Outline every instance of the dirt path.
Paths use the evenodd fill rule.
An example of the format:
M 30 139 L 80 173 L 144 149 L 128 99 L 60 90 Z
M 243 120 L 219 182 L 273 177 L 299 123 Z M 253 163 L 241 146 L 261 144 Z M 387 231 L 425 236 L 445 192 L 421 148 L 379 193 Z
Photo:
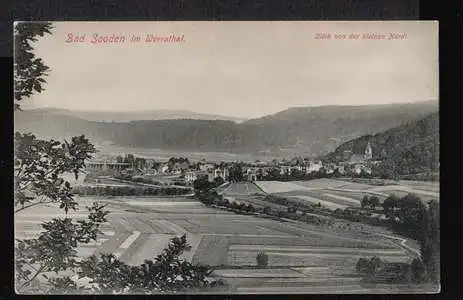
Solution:
M 420 251 L 411 247 L 406 244 L 407 243 L 407 239 L 400 237 L 382 234 L 375 234 L 377 235 L 388 238 L 395 241 L 399 241 L 399 243 L 398 245 L 403 248 L 409 252 L 412 252 L 414 256 L 419 258 L 421 255 Z M 395 242 L 394 244 L 396 244 Z

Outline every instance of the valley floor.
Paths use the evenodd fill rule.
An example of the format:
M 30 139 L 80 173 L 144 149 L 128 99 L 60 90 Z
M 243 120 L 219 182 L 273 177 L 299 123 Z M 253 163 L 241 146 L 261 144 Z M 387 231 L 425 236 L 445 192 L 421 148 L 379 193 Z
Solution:
M 184 258 L 194 262 L 211 265 L 216 269 L 212 276 L 224 279 L 228 284 L 224 293 L 396 293 L 435 291 L 435 287 L 401 286 L 397 285 L 366 286 L 355 271 L 355 265 L 359 257 L 377 256 L 391 262 L 409 262 L 414 254 L 391 237 L 365 233 L 361 234 L 355 232 L 338 234 L 311 225 L 294 222 L 284 222 L 252 216 L 235 214 L 227 211 L 209 208 L 193 199 L 178 197 L 163 198 L 159 197 L 121 197 L 113 198 L 81 197 L 77 199 L 81 210 L 69 215 L 78 219 L 86 216 L 84 207 L 95 200 L 108 203 L 107 209 L 111 211 L 107 222 L 102 229 L 103 233 L 96 242 L 79 247 L 79 255 L 83 257 L 96 253 L 113 253 L 123 261 L 132 265 L 140 264 L 146 259 L 153 259 L 167 244 L 170 238 L 186 233 L 188 240 L 192 247 L 191 251 L 184 253 Z M 35 237 L 41 230 L 40 223 L 54 217 L 63 215 L 56 207 L 48 205 L 27 209 L 15 215 L 15 238 Z M 264 269 L 256 269 L 256 254 L 261 250 L 266 252 L 269 258 L 268 267 Z

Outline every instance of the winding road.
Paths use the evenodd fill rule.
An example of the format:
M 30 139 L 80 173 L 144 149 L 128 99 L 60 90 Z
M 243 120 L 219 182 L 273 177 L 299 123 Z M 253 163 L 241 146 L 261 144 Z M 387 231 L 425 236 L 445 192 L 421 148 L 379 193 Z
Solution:
M 388 235 L 382 234 L 376 234 L 376 235 L 388 238 L 393 240 L 397 240 L 400 241 L 399 246 L 406 249 L 407 251 L 412 252 L 415 257 L 416 255 L 419 259 L 421 255 L 420 251 L 411 247 L 406 244 L 407 240 L 407 239 L 400 237 Z

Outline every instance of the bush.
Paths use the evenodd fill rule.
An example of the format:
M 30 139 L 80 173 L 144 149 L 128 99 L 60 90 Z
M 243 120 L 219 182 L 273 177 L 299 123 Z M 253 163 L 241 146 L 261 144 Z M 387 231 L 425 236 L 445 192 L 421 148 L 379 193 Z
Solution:
M 376 196 L 372 196 L 370 199 L 370 206 L 373 210 L 374 209 L 380 204 L 380 199 Z
M 267 267 L 268 263 L 268 256 L 265 252 L 261 251 L 260 250 L 257 254 L 256 258 L 257 266 L 260 267 L 264 268 Z
M 366 195 L 365 194 L 361 202 L 361 207 L 364 208 L 369 206 L 370 202 L 370 200 L 368 196 Z
M 239 205 L 236 201 L 232 201 L 230 205 L 230 208 L 234 210 L 235 210 L 239 209 Z
M 383 263 L 380 258 L 375 256 L 369 259 L 365 258 L 360 258 L 356 264 L 356 268 L 357 272 L 367 275 L 374 275 L 377 270 L 382 266 L 384 265 L 384 261 Z
M 410 267 L 411 275 L 411 280 L 414 282 L 421 282 L 426 278 L 425 273 L 425 267 L 421 260 L 415 258 L 412 262 Z
M 266 214 L 270 214 L 271 212 L 271 208 L 269 206 L 265 206 L 263 209 L 263 213 Z
M 251 204 L 248 204 L 247 208 L 245 209 L 249 212 L 255 212 L 256 211 L 255 207 Z

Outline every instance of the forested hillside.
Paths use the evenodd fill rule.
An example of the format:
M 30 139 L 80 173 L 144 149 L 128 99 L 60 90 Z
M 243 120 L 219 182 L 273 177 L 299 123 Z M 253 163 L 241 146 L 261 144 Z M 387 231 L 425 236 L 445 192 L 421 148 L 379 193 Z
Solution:
M 373 158 L 377 160 L 381 160 L 391 168 L 395 168 L 397 172 L 401 175 L 411 174 L 425 172 L 438 172 L 439 160 L 439 114 L 437 112 L 429 115 L 422 119 L 404 124 L 381 133 L 373 135 L 366 135 L 343 144 L 333 152 L 326 156 L 326 160 L 335 161 L 342 160 L 342 154 L 346 151 L 352 151 L 352 153 L 363 154 L 366 144 L 370 141 L 373 152 Z

